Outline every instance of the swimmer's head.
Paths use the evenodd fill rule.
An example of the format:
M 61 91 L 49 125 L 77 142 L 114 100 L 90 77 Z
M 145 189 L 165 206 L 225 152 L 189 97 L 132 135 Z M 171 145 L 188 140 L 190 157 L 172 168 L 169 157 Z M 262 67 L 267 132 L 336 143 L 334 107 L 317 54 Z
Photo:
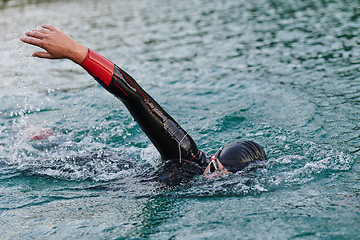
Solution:
M 226 145 L 217 152 L 216 156 L 224 167 L 230 172 L 234 173 L 243 169 L 253 162 L 265 160 L 266 156 L 265 152 L 261 146 L 255 142 L 248 140 L 236 140 Z

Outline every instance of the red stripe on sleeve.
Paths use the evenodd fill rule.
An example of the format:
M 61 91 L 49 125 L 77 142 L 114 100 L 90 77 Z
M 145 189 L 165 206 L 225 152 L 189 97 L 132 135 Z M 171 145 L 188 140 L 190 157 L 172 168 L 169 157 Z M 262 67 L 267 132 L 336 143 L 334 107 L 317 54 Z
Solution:
M 82 67 L 91 75 L 98 78 L 108 86 L 109 86 L 111 81 L 114 70 L 114 63 L 97 53 L 89 49 L 86 57 L 82 63 L 81 64 Z

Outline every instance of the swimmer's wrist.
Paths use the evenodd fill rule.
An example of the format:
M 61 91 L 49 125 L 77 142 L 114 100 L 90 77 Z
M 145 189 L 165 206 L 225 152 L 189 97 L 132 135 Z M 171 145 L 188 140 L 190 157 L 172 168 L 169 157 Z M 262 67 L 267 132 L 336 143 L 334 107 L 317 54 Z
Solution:
M 72 50 L 69 55 L 68 58 L 74 62 L 80 65 L 81 65 L 87 56 L 88 52 L 88 48 L 85 46 L 81 44 L 77 43 L 77 45 Z

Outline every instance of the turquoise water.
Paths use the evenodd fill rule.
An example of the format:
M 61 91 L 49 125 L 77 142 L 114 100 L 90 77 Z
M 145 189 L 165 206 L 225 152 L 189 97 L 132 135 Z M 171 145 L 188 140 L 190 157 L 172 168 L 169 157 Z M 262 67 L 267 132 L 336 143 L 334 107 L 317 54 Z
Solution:
M 173 1 L 156 0 L 152 1 L 67 1 L 2 1 L 0 13 L 0 99 L 0 239 L 291 239 L 359 239 L 360 211 L 359 156 L 360 78 L 360 4 L 349 1 L 305 0 L 261 0 L 253 2 L 242 0 L 207 1 L 195 0 Z M 265 166 L 256 172 L 243 171 L 234 175 L 208 181 L 198 178 L 179 186 L 165 186 L 159 183 L 142 181 L 145 173 L 158 169 L 159 154 L 129 115 L 123 104 L 104 90 L 82 69 L 69 61 L 51 61 L 29 57 L 37 48 L 23 45 L 18 39 L 26 29 L 32 29 L 42 23 L 53 24 L 69 34 L 75 39 L 110 59 L 129 72 L 192 136 L 202 150 L 213 153 L 220 147 L 234 139 L 245 138 L 254 140 L 263 146 L 269 158 Z M 52 128 L 55 135 L 46 140 L 32 141 L 27 137 L 38 128 Z M 76 156 L 88 157 L 89 161 L 81 161 Z

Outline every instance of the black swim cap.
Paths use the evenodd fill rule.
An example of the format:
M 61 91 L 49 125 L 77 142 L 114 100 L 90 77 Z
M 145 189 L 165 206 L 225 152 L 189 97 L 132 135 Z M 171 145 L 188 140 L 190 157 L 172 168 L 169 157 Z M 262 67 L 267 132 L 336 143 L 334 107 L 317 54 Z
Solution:
M 215 154 L 219 160 L 227 170 L 234 173 L 243 169 L 252 163 L 260 161 L 266 160 L 266 156 L 265 152 L 261 146 L 255 142 L 248 140 L 236 140 L 226 145 Z

